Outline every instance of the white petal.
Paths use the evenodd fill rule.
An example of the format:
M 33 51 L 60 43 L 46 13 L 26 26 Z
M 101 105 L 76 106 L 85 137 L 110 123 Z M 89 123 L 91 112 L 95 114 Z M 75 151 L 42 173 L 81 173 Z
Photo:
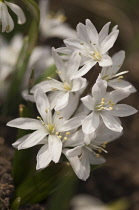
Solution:
M 42 127 L 42 125 L 40 121 L 35 119 L 25 118 L 17 118 L 13 120 L 12 120 L 6 124 L 8 125 L 6 126 L 13 127 L 27 130 L 32 130 L 41 129 Z
M 98 33 L 95 27 L 89 19 L 87 19 L 86 21 L 86 25 L 87 33 L 89 38 L 89 42 L 90 40 L 94 45 L 94 43 L 97 44 L 98 42 Z
M 72 88 L 71 92 L 75 92 L 80 90 L 86 86 L 87 80 L 84 78 L 77 78 L 79 79 L 74 79 L 72 82 Z
M 111 100 L 113 104 L 114 102 L 115 104 L 120 101 L 127 97 L 132 93 L 130 92 L 125 89 L 126 90 L 122 89 L 118 89 L 113 91 L 112 91 L 105 96 L 106 101 L 107 101 Z
M 69 99 L 69 92 L 65 92 L 65 94 L 64 92 L 62 98 L 58 99 L 57 102 L 55 109 L 56 111 L 59 110 L 60 110 L 67 106 Z
M 83 180 L 89 179 L 88 178 L 90 174 L 90 165 L 89 154 L 87 150 L 85 149 L 83 149 L 82 152 L 81 159 L 80 157 L 81 162 L 81 166 L 83 175 L 81 176 L 83 176 Z
M 68 62 L 67 74 L 69 77 L 70 79 L 78 70 L 80 65 L 81 57 L 79 54 L 79 53 L 74 52 L 74 54 L 73 52 Z
M 101 48 L 101 53 L 103 54 L 107 52 L 114 44 L 116 40 L 119 33 L 119 30 L 115 30 L 109 34 L 102 42 L 100 46 Z
M 92 97 L 89 95 L 86 96 L 82 98 L 81 99 L 81 100 L 86 107 L 90 110 L 94 110 L 93 109 L 94 102 L 93 97 Z
M 125 51 L 120 51 L 116 53 L 112 56 L 113 65 L 112 68 L 112 73 L 114 74 L 118 72 L 118 71 L 121 67 L 125 58 Z
M 36 170 L 43 169 L 47 167 L 51 161 L 52 160 L 51 155 L 48 149 L 48 144 L 44 144 L 46 145 L 42 146 L 37 155 L 37 163 Z
M 101 144 L 105 143 L 106 142 L 110 142 L 120 137 L 123 133 L 121 132 L 115 132 L 109 129 L 105 126 L 106 125 L 102 123 L 100 127 L 98 129 L 96 133 L 96 138 L 95 138 L 92 140 Z
M 40 88 L 36 90 L 34 96 L 36 103 L 37 108 L 40 114 L 43 119 L 44 122 L 48 122 L 48 117 L 49 119 L 48 115 L 50 115 L 51 109 L 48 99 L 46 95 L 42 90 L 42 88 L 41 90 Z M 46 112 L 47 110 L 47 114 Z
M 68 105 L 64 108 L 60 110 L 61 117 L 62 115 L 64 118 L 65 119 L 69 119 L 73 114 L 77 108 L 77 107 L 79 103 L 79 98 L 80 100 L 79 96 L 80 97 L 78 93 L 70 93 L 69 96 L 69 100 Z
M 123 80 L 117 81 L 119 80 L 110 80 L 108 83 L 108 85 L 115 89 L 125 89 L 125 92 L 127 88 L 127 92 L 128 91 L 132 93 L 136 92 L 137 90 L 136 89 L 130 82 Z
M 71 166 L 73 169 L 75 173 L 78 177 L 78 178 L 83 179 L 83 173 L 82 172 L 80 159 L 76 156 L 77 157 L 68 157 L 67 153 L 68 149 L 64 149 L 63 152 L 69 161 L 71 165 Z
M 28 134 L 20 138 L 15 142 L 11 145 L 15 148 L 19 148 L 17 147 L 26 140 L 30 135 L 31 134 Z
M 100 122 L 99 115 L 94 112 L 93 112 L 87 116 L 84 121 L 82 127 L 83 131 L 85 134 L 89 134 L 95 131 L 98 127 Z
M 124 129 L 123 128 L 118 122 L 115 117 L 114 117 L 111 115 L 107 113 L 105 113 L 103 112 L 101 115 L 102 118 L 104 123 L 108 129 L 109 128 L 111 130 L 112 130 L 116 132 L 120 132 Z
M 96 100 L 100 100 L 106 95 L 107 83 L 106 81 L 101 79 L 100 75 L 99 75 L 96 82 L 92 88 L 92 95 L 95 101 Z
M 68 138 L 68 140 L 64 141 L 64 148 L 67 147 L 72 147 L 83 146 L 84 144 L 84 134 L 81 129 L 74 131 Z
M 104 158 L 102 156 L 96 157 L 96 155 L 94 153 L 90 152 L 89 155 L 89 160 L 90 164 L 95 165 L 102 164 L 106 162 Z
M 104 25 L 99 34 L 99 43 L 101 44 L 102 41 L 108 36 L 109 28 L 111 22 L 108 22 L 108 23 Z
M 26 22 L 26 18 L 21 8 L 15 4 L 5 1 L 6 3 L 15 14 L 17 15 L 18 19 L 18 24 L 24 24 Z
M 115 105 L 113 110 L 111 110 L 111 114 L 114 116 L 123 117 L 132 115 L 138 112 L 137 111 L 137 110 L 131 106 L 124 104 L 118 104 L 116 105 Z
M 52 91 L 53 88 L 56 88 L 58 90 L 63 90 L 63 83 L 58 81 L 54 79 L 52 79 L 50 80 L 44 81 L 36 85 L 32 88 L 30 92 L 33 93 L 37 90 L 36 89 L 40 88 L 46 93 L 50 91 Z
M 71 77 L 71 79 L 79 78 L 80 77 L 86 74 L 97 62 L 92 60 L 92 58 L 90 61 L 86 62 L 84 66 L 78 70 L 76 74 Z
M 86 29 L 86 26 L 84 24 L 80 23 L 77 25 L 77 34 L 79 39 L 82 40 L 88 44 L 90 44 L 88 36 Z
M 18 146 L 19 151 L 20 149 L 24 149 L 32 147 L 40 143 L 43 138 L 48 134 L 45 130 L 41 129 L 39 130 L 38 130 L 34 132 L 22 143 Z
M 58 129 L 59 132 L 63 132 L 68 131 L 74 129 L 78 127 L 82 124 L 82 120 L 83 121 L 85 116 L 81 115 L 82 116 L 74 117 L 64 122 L 62 126 L 61 124 L 60 127 Z
M 1 8 L 1 16 L 2 28 L 2 32 L 11 32 L 12 31 L 14 27 L 14 23 L 8 11 L 6 4 L 2 3 Z
M 73 50 L 77 50 L 77 52 L 82 51 L 80 50 L 84 49 L 84 45 L 85 45 L 87 44 L 82 41 L 83 40 L 73 38 L 69 38 L 69 39 L 64 40 L 65 45 L 69 47 L 69 48 Z
M 99 65 L 103 67 L 107 66 L 111 66 L 112 64 L 112 59 L 109 57 L 111 56 L 105 55 L 104 54 L 102 58 L 100 62 L 99 60 Z
M 83 146 L 78 146 L 72 149 L 69 149 L 66 153 L 68 157 L 72 157 L 79 156 L 81 155 L 82 147 Z
M 62 143 L 60 139 L 55 135 L 49 135 L 48 140 L 48 144 L 49 152 L 51 155 L 52 160 L 56 163 L 59 161 L 61 155 L 62 149 Z

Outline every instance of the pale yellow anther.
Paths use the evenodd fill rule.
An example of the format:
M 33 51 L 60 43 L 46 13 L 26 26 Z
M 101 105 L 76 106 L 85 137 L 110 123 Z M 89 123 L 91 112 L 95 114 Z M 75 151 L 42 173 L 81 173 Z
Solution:
M 101 153 L 102 151 L 101 147 L 100 149 L 99 147 L 98 152 Z
M 66 135 L 70 135 L 70 132 L 66 132 Z
M 67 140 L 69 138 L 65 137 L 64 136 L 64 140 Z
M 96 154 L 96 157 L 100 157 L 100 155 L 98 154 Z
M 47 114 L 49 112 L 49 108 L 47 108 L 46 111 Z
M 53 79 L 51 77 L 47 77 L 47 79 L 50 79 L 48 80 Z
M 58 111 L 55 112 L 59 115 L 60 115 L 60 112 Z
M 56 88 L 51 88 L 51 91 L 56 91 L 58 89 Z
M 37 116 L 37 119 L 41 120 L 41 117 Z
M 62 136 L 59 135 L 58 138 L 61 139 L 62 139 Z
M 123 76 L 119 76 L 118 79 L 123 79 Z
M 54 133 L 57 135 L 59 135 L 59 132 Z
M 113 110 L 113 107 L 109 107 L 109 110 Z

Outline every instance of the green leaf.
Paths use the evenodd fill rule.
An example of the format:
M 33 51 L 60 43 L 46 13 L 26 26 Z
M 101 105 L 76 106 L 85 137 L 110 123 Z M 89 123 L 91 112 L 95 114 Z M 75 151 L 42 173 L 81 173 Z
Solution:
M 49 210 L 56 210 L 57 208 L 57 207 L 61 210 L 69 210 L 69 208 L 70 202 L 76 188 L 76 186 L 78 179 L 74 173 L 70 165 L 69 167 L 65 167 L 62 172 L 58 179 L 57 184 L 58 185 L 55 192 L 54 193 L 51 197 L 50 202 L 48 204 Z
M 47 196 L 48 196 L 55 191 L 57 184 L 58 177 L 61 175 L 61 172 L 64 166 L 65 167 L 67 166 L 63 163 L 58 163 L 60 164 L 53 164 L 41 171 L 35 171 L 35 168 L 34 170 L 26 180 L 17 188 L 16 193 L 16 197 L 21 197 L 21 204 L 23 205 L 29 203 L 36 203 L 41 201 L 47 198 Z

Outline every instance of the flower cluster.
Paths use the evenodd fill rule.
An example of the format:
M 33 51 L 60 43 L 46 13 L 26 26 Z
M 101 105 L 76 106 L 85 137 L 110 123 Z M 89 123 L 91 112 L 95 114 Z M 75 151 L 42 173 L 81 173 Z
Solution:
M 24 136 L 16 141 L 13 146 L 19 150 L 29 148 L 39 144 L 43 145 L 40 149 L 37 155 L 37 164 L 36 169 L 42 169 L 48 166 L 52 161 L 55 163 L 59 162 L 62 155 L 65 155 L 72 167 L 75 173 L 80 179 L 85 180 L 90 176 L 90 165 L 102 164 L 106 161 L 101 154 L 103 152 L 107 153 L 106 147 L 107 143 L 116 139 L 122 134 L 123 129 L 119 117 L 123 117 L 131 115 L 138 111 L 134 108 L 125 104 L 116 104 L 120 101 L 127 97 L 136 90 L 131 84 L 123 79 L 123 74 L 127 73 L 127 71 L 117 73 L 123 63 L 125 55 L 124 51 L 121 51 L 115 54 L 112 58 L 108 55 L 108 51 L 114 44 L 117 38 L 119 31 L 116 25 L 109 34 L 109 27 L 110 23 L 105 24 L 99 34 L 91 21 L 87 19 L 85 25 L 80 23 L 77 26 L 77 38 L 71 38 L 64 40 L 66 47 L 59 48 L 57 49 L 53 48 L 52 51 L 53 58 L 57 69 L 58 80 L 48 77 L 47 80 L 36 85 L 30 90 L 31 96 L 36 104 L 39 115 L 37 119 L 23 118 L 18 118 L 8 122 L 7 126 L 28 130 L 33 130 L 34 132 Z M 83 76 L 89 71 L 94 71 L 92 68 L 97 62 L 102 69 L 96 81 L 88 95 L 83 95 L 88 89 L 88 81 Z

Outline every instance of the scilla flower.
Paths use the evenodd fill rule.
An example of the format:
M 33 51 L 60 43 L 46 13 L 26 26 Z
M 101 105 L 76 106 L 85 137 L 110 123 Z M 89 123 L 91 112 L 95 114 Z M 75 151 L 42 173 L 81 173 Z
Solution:
M 37 165 L 36 169 L 41 169 L 47 167 L 48 164 L 53 160 L 56 164 L 59 160 L 62 152 L 62 142 L 63 138 L 68 138 L 64 136 L 62 136 L 67 134 L 67 132 L 80 126 L 84 117 L 85 116 L 76 117 L 66 120 L 56 112 L 53 115 L 52 112 L 51 107 L 48 99 L 44 92 L 40 89 L 37 89 L 34 95 L 37 108 L 41 116 L 36 118 L 38 119 L 22 118 L 18 118 L 11 121 L 7 124 L 8 126 L 27 130 L 35 130 L 32 134 L 26 135 L 16 141 L 13 145 L 16 148 L 18 148 L 18 150 L 23 149 L 29 148 L 39 144 L 43 144 L 42 148 L 39 151 L 37 157 Z
M 120 124 L 117 119 L 117 117 L 122 117 L 129 116 L 136 113 L 137 111 L 136 109 L 128 105 L 124 104 L 117 104 L 119 101 L 129 96 L 131 92 L 124 90 L 115 90 L 110 92 L 106 92 L 107 88 L 107 83 L 106 81 L 101 79 L 100 76 L 99 76 L 95 84 L 92 89 L 92 96 L 88 95 L 86 96 L 81 99 L 83 103 L 90 111 L 90 113 L 85 119 L 82 126 L 83 131 L 85 134 L 89 134 L 93 132 L 97 129 L 100 124 L 101 120 L 101 118 L 107 128 L 116 132 L 120 132 L 124 129 L 123 128 Z
M 0 0 L 0 24 L 2 24 L 2 32 L 6 32 L 8 33 L 12 31 L 14 27 L 14 24 L 13 19 L 12 19 L 10 14 L 9 14 L 7 6 L 17 15 L 18 19 L 18 24 L 24 24 L 26 20 L 25 16 L 21 8 L 15 4 L 8 2 L 4 0 Z

